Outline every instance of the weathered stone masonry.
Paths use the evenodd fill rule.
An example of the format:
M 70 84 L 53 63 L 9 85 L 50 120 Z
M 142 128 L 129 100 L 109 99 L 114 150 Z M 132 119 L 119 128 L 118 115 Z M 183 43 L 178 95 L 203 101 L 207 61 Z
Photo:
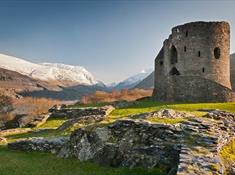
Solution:
M 230 75 L 230 25 L 226 22 L 193 22 L 178 26 L 177 26 L 172 29 L 172 34 L 164 42 L 163 46 L 155 60 L 155 77 L 153 97 L 157 100 L 162 101 L 181 101 L 202 102 L 235 101 L 235 93 L 231 90 Z

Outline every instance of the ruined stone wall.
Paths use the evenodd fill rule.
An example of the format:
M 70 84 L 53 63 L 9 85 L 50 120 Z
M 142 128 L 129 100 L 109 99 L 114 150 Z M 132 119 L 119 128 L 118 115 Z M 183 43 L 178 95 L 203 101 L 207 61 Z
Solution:
M 161 90 L 157 91 L 155 94 L 155 98 L 159 101 L 165 101 L 172 102 L 176 101 L 187 102 L 215 102 L 234 101 L 235 99 L 235 94 L 232 90 L 221 85 L 213 81 L 199 77 L 193 76 L 177 76 L 173 78 L 169 77 L 165 77 L 164 84 L 161 85 Z
M 186 98 L 189 94 L 184 94 L 190 91 L 194 93 L 190 96 L 196 96 L 191 101 L 214 101 L 214 97 L 207 97 L 210 89 L 214 89 L 213 94 L 219 93 L 217 101 L 232 101 L 227 96 L 233 96 L 227 88 L 231 89 L 230 76 L 230 28 L 228 22 L 194 22 L 174 27 L 171 34 L 168 39 L 165 40 L 162 48 L 155 61 L 155 83 L 154 96 L 161 100 L 174 101 L 174 100 L 187 101 L 187 100 L 181 98 Z M 222 92 L 216 92 L 224 88 L 226 89 L 222 90 L 227 92 L 223 94 L 229 94 L 224 97 Z M 185 79 L 188 75 L 187 83 L 183 83 Z M 192 87 L 192 83 L 198 83 L 193 87 Z M 218 84 L 218 85 L 210 82 L 210 80 Z M 193 88 L 194 90 L 188 90 L 188 88 Z M 183 78 L 181 82 L 179 77 Z M 195 76 L 196 80 L 193 80 Z

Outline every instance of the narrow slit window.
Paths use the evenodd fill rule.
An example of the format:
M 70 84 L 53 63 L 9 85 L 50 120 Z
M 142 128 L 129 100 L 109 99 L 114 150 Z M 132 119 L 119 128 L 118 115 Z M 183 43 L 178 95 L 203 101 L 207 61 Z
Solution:
M 201 53 L 202 52 L 198 51 L 198 57 L 201 57 Z
M 203 74 L 205 72 L 205 68 L 203 66 L 202 70 Z
M 188 37 L 188 31 L 186 31 L 185 36 Z
M 217 59 L 219 59 L 221 55 L 221 52 L 219 47 L 216 47 L 214 50 L 214 57 Z
M 172 44 L 171 50 L 171 54 L 170 63 L 172 64 L 176 64 L 178 61 L 178 56 L 176 47 L 173 45 Z
M 184 52 L 188 51 L 187 50 L 186 46 L 184 46 Z

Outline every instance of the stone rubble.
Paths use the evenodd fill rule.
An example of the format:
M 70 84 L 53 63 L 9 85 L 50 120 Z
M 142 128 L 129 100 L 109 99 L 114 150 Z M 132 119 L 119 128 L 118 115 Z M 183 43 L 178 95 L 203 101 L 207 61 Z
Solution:
M 129 118 L 136 119 L 144 119 L 155 118 L 159 118 L 163 119 L 166 118 L 170 119 L 183 118 L 187 118 L 194 117 L 194 115 L 187 113 L 183 112 L 179 112 L 172 109 L 160 109 L 159 111 L 149 112 L 150 113 L 145 113 L 129 116 Z
M 105 107 L 98 108 L 94 108 L 78 109 L 74 109 L 73 115 L 74 117 L 65 121 L 62 125 L 57 128 L 57 130 L 61 131 L 66 130 L 66 129 L 71 127 L 76 124 L 89 124 L 102 121 L 103 120 L 114 110 L 114 107 L 112 106 L 103 106 Z M 75 114 L 77 112 L 76 116 L 75 118 Z
M 77 108 L 73 108 L 61 107 L 55 106 L 48 111 L 51 112 L 51 118 L 65 117 L 70 118 L 77 118 L 87 116 L 103 115 L 106 116 L 110 114 L 114 109 L 114 107 L 109 105 L 110 106 L 97 107 Z
M 155 112 L 129 116 L 132 119 L 118 120 L 111 124 L 100 127 L 96 125 L 90 125 L 86 127 L 80 128 L 73 132 L 68 140 L 63 142 L 59 145 L 58 149 L 54 149 L 54 146 L 47 146 L 58 144 L 55 142 L 50 142 L 46 139 L 38 141 L 33 140 L 24 140 L 9 144 L 9 148 L 30 151 L 36 150 L 46 152 L 52 152 L 57 154 L 62 157 L 74 157 L 82 161 L 89 161 L 108 166 L 106 165 L 117 167 L 121 166 L 130 168 L 139 167 L 150 168 L 159 167 L 169 175 L 221 175 L 225 174 L 225 167 L 219 155 L 221 148 L 230 141 L 235 138 L 235 119 L 234 115 L 223 111 L 211 111 L 203 117 L 196 117 L 189 114 L 167 109 L 163 109 Z M 171 118 L 187 118 L 182 123 L 172 124 L 153 123 L 143 120 L 150 117 Z M 232 167 L 231 172 L 235 169 Z
M 21 128 L 26 127 L 36 127 L 40 126 L 45 123 L 50 116 L 52 114 L 48 113 L 46 114 L 44 114 L 32 116 L 26 115 L 27 114 L 18 115 L 12 120 L 5 123 L 5 129 Z
M 49 139 L 41 138 L 33 138 L 21 140 L 11 143 L 8 144 L 8 148 L 15 150 L 27 151 L 28 152 L 32 151 L 47 152 L 52 153 L 54 154 L 59 152 L 63 146 L 67 143 L 69 139 L 65 137 L 58 137 L 56 138 Z
M 231 167 L 230 167 L 228 171 L 228 175 L 235 175 L 235 162 L 234 162 Z

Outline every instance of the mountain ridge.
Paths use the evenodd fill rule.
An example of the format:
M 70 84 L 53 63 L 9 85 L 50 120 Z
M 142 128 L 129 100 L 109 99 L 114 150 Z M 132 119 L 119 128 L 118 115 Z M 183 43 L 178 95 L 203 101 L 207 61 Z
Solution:
M 153 70 L 154 69 L 145 69 L 143 70 L 138 73 L 127 78 L 120 82 L 115 84 L 110 84 L 112 85 L 112 89 L 115 89 L 119 90 L 127 88 L 128 89 L 134 88 L 137 84 L 147 77 Z
M 79 66 L 75 66 L 62 64 L 54 63 L 42 63 L 40 64 L 32 63 L 23 59 L 7 55 L 1 54 L 0 55 L 0 68 L 7 69 L 7 70 L 14 71 L 32 78 L 35 79 L 45 81 L 56 81 L 60 82 L 60 83 L 64 81 L 74 83 L 73 85 L 80 84 L 90 85 L 94 85 L 98 83 L 97 80 L 95 80 L 94 76 L 83 67 Z

